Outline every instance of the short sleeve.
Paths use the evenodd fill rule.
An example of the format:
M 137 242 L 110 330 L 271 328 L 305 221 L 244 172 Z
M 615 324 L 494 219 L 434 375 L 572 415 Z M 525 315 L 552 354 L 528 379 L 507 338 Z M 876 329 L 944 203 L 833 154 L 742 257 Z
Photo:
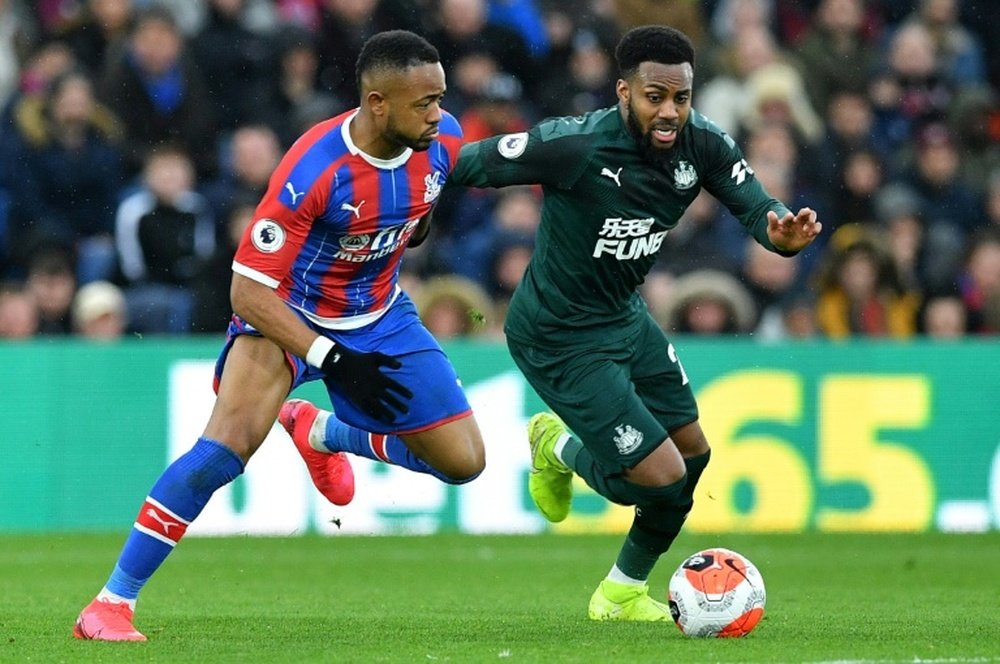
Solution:
M 305 241 L 314 220 L 324 212 L 331 185 L 329 175 L 325 174 L 309 183 L 298 183 L 281 175 L 288 170 L 280 167 L 270 181 L 267 191 L 255 210 L 254 219 L 244 232 L 233 261 L 233 271 L 276 289 L 287 273 Z

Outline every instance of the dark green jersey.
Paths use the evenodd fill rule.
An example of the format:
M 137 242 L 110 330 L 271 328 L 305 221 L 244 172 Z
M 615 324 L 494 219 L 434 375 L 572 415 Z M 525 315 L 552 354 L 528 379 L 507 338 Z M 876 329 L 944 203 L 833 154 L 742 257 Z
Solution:
M 508 310 L 505 329 L 508 336 L 524 343 L 559 345 L 619 340 L 627 331 L 620 325 L 645 311 L 636 290 L 654 263 L 664 239 L 703 186 L 727 207 L 760 243 L 774 251 L 766 233 L 766 211 L 773 210 L 782 216 L 788 210 L 761 187 L 733 139 L 694 109 L 679 134 L 669 162 L 657 166 L 644 159 L 634 138 L 628 132 L 617 106 L 580 116 L 548 119 L 524 133 L 494 137 L 465 145 L 447 183 L 479 187 L 500 187 L 518 184 L 542 184 L 544 199 L 534 255 Z

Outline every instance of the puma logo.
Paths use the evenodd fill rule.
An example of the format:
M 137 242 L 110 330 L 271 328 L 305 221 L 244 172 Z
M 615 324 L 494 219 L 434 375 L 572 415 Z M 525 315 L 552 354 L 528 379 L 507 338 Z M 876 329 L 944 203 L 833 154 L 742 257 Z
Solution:
M 164 534 L 169 535 L 169 529 L 174 526 L 179 526 L 180 524 L 175 521 L 167 521 L 160 517 L 160 516 L 152 507 L 146 510 L 146 515 L 161 524 Z
M 356 205 L 358 206 L 353 206 L 348 203 L 343 203 L 340 208 L 341 210 L 353 212 L 356 218 L 360 219 L 360 210 L 361 206 L 366 202 L 363 200 Z
M 291 203 L 293 206 L 296 205 L 298 198 L 304 196 L 306 192 L 296 192 L 291 182 L 290 181 L 285 183 L 285 188 L 290 194 L 292 199 Z
M 616 172 L 612 172 L 608 167 L 603 167 L 601 173 L 602 176 L 606 176 L 613 180 L 619 188 L 621 186 L 620 179 L 620 175 L 624 167 L 620 167 Z

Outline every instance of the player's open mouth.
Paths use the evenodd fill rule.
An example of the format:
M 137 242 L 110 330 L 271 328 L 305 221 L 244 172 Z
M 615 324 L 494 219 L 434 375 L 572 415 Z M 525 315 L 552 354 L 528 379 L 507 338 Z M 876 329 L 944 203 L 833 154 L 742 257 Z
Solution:
M 661 127 L 659 128 L 653 128 L 652 133 L 653 137 L 658 141 L 664 143 L 671 143 L 677 138 L 677 129 L 674 127 L 665 128 Z

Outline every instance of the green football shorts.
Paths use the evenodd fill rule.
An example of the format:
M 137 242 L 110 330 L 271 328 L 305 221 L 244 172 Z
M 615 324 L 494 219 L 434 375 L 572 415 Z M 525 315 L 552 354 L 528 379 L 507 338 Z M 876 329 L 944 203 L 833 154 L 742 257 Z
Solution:
M 515 362 L 528 382 L 542 399 L 581 441 L 607 473 L 614 474 L 635 466 L 656 448 L 671 432 L 698 419 L 698 412 L 692 389 L 672 345 L 652 318 L 647 315 L 640 318 L 625 343 L 564 350 L 547 345 L 543 347 L 520 343 L 508 337 L 508 347 Z

